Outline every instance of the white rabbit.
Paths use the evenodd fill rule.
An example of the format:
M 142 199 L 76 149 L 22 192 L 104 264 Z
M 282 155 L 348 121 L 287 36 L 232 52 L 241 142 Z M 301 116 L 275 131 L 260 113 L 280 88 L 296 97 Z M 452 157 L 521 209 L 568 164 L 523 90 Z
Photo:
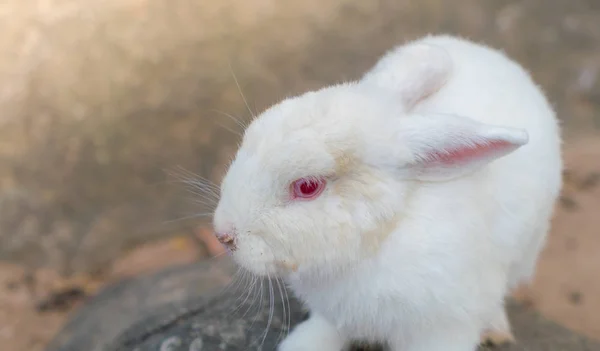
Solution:
M 282 351 L 340 351 L 355 339 L 381 341 L 396 351 L 473 351 L 486 332 L 509 340 L 512 334 L 504 309 L 504 297 L 513 287 L 531 280 L 539 253 L 543 246 L 562 181 L 561 142 L 559 124 L 547 99 L 521 66 L 494 49 L 451 36 L 441 35 L 422 38 L 390 51 L 361 79 L 284 100 L 262 113 L 247 128 L 241 146 L 221 185 L 221 198 L 214 214 L 215 230 L 238 264 L 257 275 L 281 276 L 311 311 L 311 317 L 294 329 L 278 348 Z

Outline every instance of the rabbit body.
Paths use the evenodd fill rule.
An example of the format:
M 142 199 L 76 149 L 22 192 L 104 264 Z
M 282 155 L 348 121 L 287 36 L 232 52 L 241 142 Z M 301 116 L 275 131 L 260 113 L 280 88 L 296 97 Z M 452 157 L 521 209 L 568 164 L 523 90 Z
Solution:
M 215 230 L 231 232 L 235 236 L 234 259 L 252 272 L 263 275 L 281 275 L 311 311 L 311 318 L 296 327 L 280 345 L 280 351 L 322 350 L 341 351 L 354 339 L 384 342 L 394 351 L 475 351 L 482 334 L 489 330 L 510 335 L 510 327 L 502 303 L 510 290 L 531 280 L 540 251 L 543 247 L 562 182 L 561 141 L 559 123 L 545 96 L 522 67 L 498 51 L 454 36 L 436 35 L 413 41 L 391 50 L 360 80 L 323 89 L 286 100 L 264 112 L 248 127 L 241 147 L 224 180 L 221 199 L 215 214 Z M 323 175 L 327 181 L 323 194 L 311 201 L 290 201 L 288 183 L 296 178 L 314 174 Z

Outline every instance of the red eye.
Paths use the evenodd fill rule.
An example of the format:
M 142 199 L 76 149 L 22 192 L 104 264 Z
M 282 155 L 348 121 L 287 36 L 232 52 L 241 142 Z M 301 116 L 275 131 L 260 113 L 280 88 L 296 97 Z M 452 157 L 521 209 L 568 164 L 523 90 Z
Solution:
M 297 199 L 297 198 L 304 199 L 313 199 L 322 193 L 325 187 L 325 180 L 321 178 L 302 178 L 293 182 L 291 186 L 292 198 Z

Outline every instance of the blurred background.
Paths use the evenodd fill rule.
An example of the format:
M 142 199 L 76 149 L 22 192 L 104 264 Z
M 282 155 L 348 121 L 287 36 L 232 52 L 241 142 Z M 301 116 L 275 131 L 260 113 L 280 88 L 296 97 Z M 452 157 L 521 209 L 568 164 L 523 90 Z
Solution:
M 525 66 L 552 100 L 564 127 L 565 187 L 534 285 L 516 296 L 540 310 L 544 315 L 593 338 L 600 339 L 600 0 L 323 0 L 2 0 L 0 7 L 0 343 L 6 351 L 40 351 L 82 299 L 109 282 L 211 255 L 202 238 L 210 233 L 209 218 L 193 216 L 207 210 L 182 182 L 194 173 L 218 183 L 242 131 L 235 119 L 246 121 L 251 117 L 239 92 L 245 96 L 252 112 L 259 112 L 282 98 L 333 83 L 360 77 L 388 48 L 429 33 L 452 32 L 502 49 Z

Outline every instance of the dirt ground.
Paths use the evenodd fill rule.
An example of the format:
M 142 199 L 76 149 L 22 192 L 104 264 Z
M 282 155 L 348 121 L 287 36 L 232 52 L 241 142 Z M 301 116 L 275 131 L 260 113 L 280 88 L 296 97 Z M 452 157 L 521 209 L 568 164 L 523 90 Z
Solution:
M 190 236 L 181 236 L 144 245 L 130 252 L 116 262 L 104 272 L 100 272 L 94 275 L 77 275 L 66 280 L 56 271 L 45 269 L 32 272 L 25 271 L 22 267 L 14 264 L 0 263 L 0 343 L 3 351 L 41 351 L 65 323 L 69 313 L 101 288 L 112 282 L 129 277 L 152 272 L 168 266 L 192 262 L 206 256 L 206 251 Z
M 556 212 L 549 241 L 539 263 L 537 276 L 532 287 L 528 292 L 528 299 L 549 318 L 556 320 L 569 327 L 600 340 L 600 218 L 599 214 L 600 204 L 600 138 L 582 139 L 571 145 L 567 144 L 565 148 L 566 169 L 563 195 Z
M 541 258 L 536 279 L 533 285 L 516 293 L 517 297 L 532 305 L 548 317 L 595 339 L 600 339 L 600 281 L 598 275 L 600 244 L 600 218 L 597 211 L 600 206 L 600 138 L 587 138 L 565 146 L 566 164 L 564 193 L 556 211 L 553 226 L 546 249 Z M 130 252 L 105 271 L 92 275 L 81 275 L 65 280 L 52 270 L 29 272 L 14 264 L 0 264 L 0 342 L 6 351 L 40 351 L 65 322 L 68 314 L 89 296 L 108 283 L 127 277 L 154 271 L 170 265 L 189 262 L 207 257 L 207 250 L 192 235 L 178 237 L 145 245 Z
M 223 57 L 230 57 L 241 86 L 255 110 L 261 110 L 279 97 L 355 77 L 362 72 L 385 50 L 402 39 L 437 31 L 460 33 L 502 48 L 528 68 L 553 101 L 569 135 L 565 144 L 566 166 L 564 195 L 558 205 L 553 227 L 533 285 L 517 293 L 546 316 L 600 341 L 600 133 L 600 0 L 456 0 L 387 0 L 371 1 L 339 0 L 273 1 L 122 0 L 101 2 L 89 0 L 43 0 L 35 1 L 10 0 L 0 7 L 0 104 L 0 206 L 0 274 L 0 350 L 5 351 L 40 351 L 66 320 L 66 315 L 105 284 L 127 277 L 206 257 L 206 250 L 184 226 L 166 225 L 163 220 L 177 218 L 189 211 L 179 191 L 147 190 L 164 178 L 158 170 L 180 164 L 212 180 L 234 145 L 230 132 L 211 126 L 213 108 L 238 116 L 247 111 Z M 121 253 L 122 249 L 158 237 L 167 238 Z M 68 279 L 61 279 L 62 267 L 76 275 Z M 587 130 L 597 133 L 586 138 L 582 136 Z M 35 87 L 30 93 L 21 93 L 26 87 Z

